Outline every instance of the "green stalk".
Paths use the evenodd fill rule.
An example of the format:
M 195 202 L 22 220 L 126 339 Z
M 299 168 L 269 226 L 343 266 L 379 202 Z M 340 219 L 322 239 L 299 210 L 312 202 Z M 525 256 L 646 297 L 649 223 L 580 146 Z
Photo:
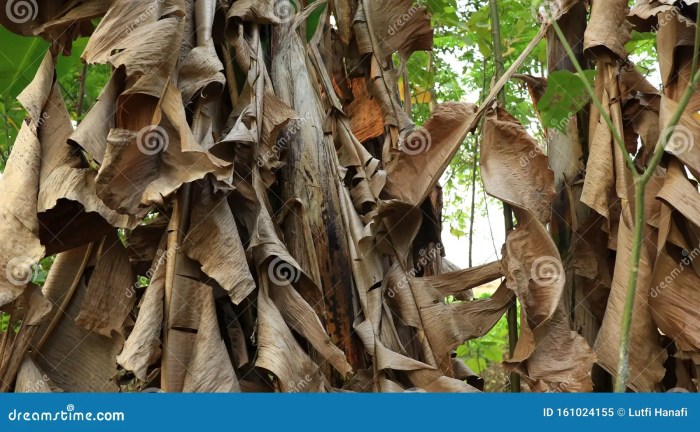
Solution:
M 500 25 L 498 9 L 498 0 L 489 0 L 492 39 L 493 41 L 493 51 L 495 66 L 495 75 L 496 81 L 502 77 L 504 73 L 504 67 L 502 51 Z M 509 332 L 509 351 L 511 356 L 513 355 L 518 339 L 517 306 L 517 302 L 513 302 L 506 314 Z M 511 206 L 504 202 L 503 207 L 506 235 L 514 229 L 513 216 L 513 212 Z M 510 376 L 511 392 L 520 392 L 520 375 L 515 372 L 511 372 Z M 505 90 L 503 88 L 498 94 L 498 100 L 501 106 L 505 108 L 506 100 Z
M 641 254 L 641 247 L 645 220 L 644 209 L 644 202 L 645 182 L 639 181 L 635 181 L 635 220 L 631 254 L 631 266 L 628 277 L 627 290 L 622 317 L 622 323 L 619 358 L 617 369 L 617 374 L 614 386 L 614 392 L 625 392 L 627 380 L 629 373 L 629 359 L 631 326 L 637 287 Z

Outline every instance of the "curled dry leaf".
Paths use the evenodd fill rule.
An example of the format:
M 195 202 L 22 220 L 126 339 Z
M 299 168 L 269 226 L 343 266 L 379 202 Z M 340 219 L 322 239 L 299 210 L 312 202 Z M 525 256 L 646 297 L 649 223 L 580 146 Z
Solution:
M 385 189 L 391 196 L 416 206 L 422 203 L 436 184 L 466 136 L 471 130 L 471 124 L 475 118 L 476 106 L 470 104 L 454 103 L 447 103 L 439 106 L 424 126 L 413 131 L 405 136 L 403 144 L 403 151 L 399 153 L 387 165 L 387 181 Z
M 543 225 L 549 220 L 551 201 L 554 195 L 553 176 L 546 157 L 520 123 L 504 111 L 497 109 L 485 118 L 481 153 L 482 175 L 486 192 L 513 205 L 518 224 L 507 236 L 502 263 L 507 287 L 514 291 L 521 304 L 521 333 L 512 358 L 505 362 L 506 367 L 519 371 L 533 390 L 578 391 L 590 391 L 592 387 L 590 372 L 595 356 L 584 338 L 571 330 L 561 303 L 565 279 L 564 268 L 556 246 Z M 555 362 L 552 358 L 555 345 L 557 352 Z

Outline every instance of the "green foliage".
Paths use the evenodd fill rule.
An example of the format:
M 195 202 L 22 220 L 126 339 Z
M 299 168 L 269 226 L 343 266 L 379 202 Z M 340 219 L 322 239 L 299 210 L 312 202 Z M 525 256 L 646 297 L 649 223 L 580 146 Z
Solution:
M 595 75 L 595 70 L 584 70 L 584 75 L 567 71 L 556 71 L 549 74 L 547 84 L 547 90 L 538 103 L 538 108 L 542 117 L 542 121 L 546 127 L 557 129 L 565 133 L 569 118 L 575 115 L 590 102 L 590 97 L 588 94 L 583 80 L 587 80 L 592 86 Z
M 314 4 L 311 6 L 315 8 L 310 14 L 306 21 L 306 36 L 308 42 L 312 39 L 318 28 L 319 21 L 324 10 L 327 5 L 327 1 L 322 1 L 314 3 Z
M 30 83 L 39 67 L 44 55 L 48 48 L 48 43 L 42 39 L 26 37 L 13 34 L 0 25 L 0 99 L 5 100 L 9 97 L 14 98 Z
M 0 312 L 0 333 L 5 333 L 10 325 L 10 315 L 4 312 Z M 11 324 L 12 328 L 15 334 L 19 331 L 21 324 L 21 320 Z
M 465 362 L 469 368 L 478 374 L 480 374 L 492 365 L 501 363 L 504 359 L 508 352 L 508 327 L 505 314 L 491 330 L 484 337 L 468 341 L 459 346 L 456 351 L 457 356 Z M 482 294 L 479 299 L 485 299 L 491 296 L 487 294 Z
M 45 284 L 49 271 L 51 267 L 55 261 L 56 256 L 52 255 L 43 259 L 36 265 L 34 269 L 34 273 L 32 283 L 41 286 Z
M 49 47 L 48 43 L 41 38 L 16 35 L 0 26 L 0 172 L 4 171 L 6 161 L 26 115 L 24 110 L 16 98 L 33 79 Z M 80 58 L 89 38 L 81 38 L 73 42 L 71 55 L 58 57 L 56 75 L 72 119 L 79 122 L 89 108 L 94 103 L 109 79 L 111 72 L 109 67 L 104 65 L 89 66 L 85 81 L 85 95 L 82 110 L 82 115 L 78 116 L 77 102 L 79 98 L 80 86 L 83 64 Z
M 430 102 L 462 101 L 480 103 L 489 91 L 495 69 L 488 0 L 457 1 L 453 0 L 422 0 L 430 14 L 435 31 L 433 53 L 415 53 L 408 61 L 407 68 L 412 91 L 414 120 L 419 124 L 426 120 L 430 113 Z M 446 206 L 442 213 L 454 236 L 459 237 L 468 235 L 471 203 L 471 185 L 474 168 L 474 153 L 478 147 L 477 137 L 469 136 L 456 155 L 442 181 L 444 188 Z M 532 2 L 527 0 L 499 0 L 500 22 L 505 68 L 510 65 L 537 34 L 539 27 L 531 12 Z M 532 130 L 536 137 L 542 137 L 538 119 L 527 90 L 523 85 L 512 82 L 506 86 L 507 110 Z M 546 45 L 543 40 L 521 67 L 519 72 L 542 75 L 546 58 Z M 476 196 L 477 215 L 485 213 L 487 201 L 489 205 L 497 205 L 496 201 L 485 198 L 479 189 Z M 477 184 L 481 184 L 478 163 L 476 168 Z M 427 92 L 432 96 L 429 100 L 421 97 L 421 92 Z

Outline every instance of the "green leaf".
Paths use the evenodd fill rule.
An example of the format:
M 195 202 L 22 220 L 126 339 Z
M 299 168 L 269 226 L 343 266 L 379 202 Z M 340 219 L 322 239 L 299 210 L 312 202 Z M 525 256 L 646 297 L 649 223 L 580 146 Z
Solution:
M 588 80 L 592 87 L 595 74 L 594 70 L 585 70 L 583 77 L 578 74 L 567 71 L 556 71 L 551 73 L 548 77 L 547 90 L 538 103 L 538 108 L 542 117 L 543 126 L 546 128 L 553 128 L 565 132 L 568 119 L 577 113 L 589 103 L 590 97 L 582 79 Z
M 0 25 L 0 99 L 6 100 L 15 98 L 31 81 L 34 77 L 39 67 L 48 48 L 49 44 L 41 38 L 20 36 L 12 33 Z
M 327 2 L 323 1 L 315 3 L 312 7 L 315 7 L 315 10 L 311 12 L 306 21 L 306 32 L 307 42 L 311 40 L 318 29 L 319 25 L 319 22 Z
M 456 350 L 456 355 L 461 358 L 461 357 L 465 357 L 468 355 L 469 351 L 468 347 L 466 343 L 459 345 Z
M 68 80 L 73 78 L 77 79 L 78 78 L 73 76 L 76 72 L 82 69 L 83 64 L 80 58 L 86 46 L 89 39 L 88 37 L 82 37 L 73 42 L 72 51 L 70 56 L 62 56 L 58 58 L 56 67 L 57 73 L 57 78 L 61 81 Z

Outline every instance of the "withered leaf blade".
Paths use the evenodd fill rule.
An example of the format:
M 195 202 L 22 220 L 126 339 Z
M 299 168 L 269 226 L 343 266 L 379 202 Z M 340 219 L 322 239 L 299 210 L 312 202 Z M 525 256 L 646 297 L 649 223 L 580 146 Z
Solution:
M 476 106 L 470 104 L 454 103 L 446 103 L 439 106 L 424 126 L 415 130 L 404 137 L 403 149 L 387 166 L 387 180 L 385 190 L 392 196 L 416 206 L 422 202 L 433 188 L 470 130 L 472 121 L 475 117 Z
M 195 341 L 192 360 L 187 367 L 187 373 L 184 381 L 183 392 L 240 392 L 240 387 L 219 328 L 212 290 L 204 287 L 201 291 L 202 303 L 201 319 Z
M 163 306 L 165 282 L 166 257 L 158 257 L 152 269 L 152 276 L 141 303 L 138 316 L 135 325 L 124 344 L 123 350 L 116 358 L 117 363 L 127 370 L 133 371 L 136 377 L 141 380 L 145 380 L 147 375 L 147 368 L 159 359 L 161 352 L 161 332 L 163 324 Z
M 250 272 L 243 247 L 234 218 L 226 197 L 215 197 L 209 187 L 205 186 L 201 191 L 199 204 L 192 209 L 190 230 L 184 240 L 183 249 L 188 256 L 202 264 L 202 271 L 214 279 L 228 292 L 232 302 L 239 305 L 256 287 L 255 282 Z

